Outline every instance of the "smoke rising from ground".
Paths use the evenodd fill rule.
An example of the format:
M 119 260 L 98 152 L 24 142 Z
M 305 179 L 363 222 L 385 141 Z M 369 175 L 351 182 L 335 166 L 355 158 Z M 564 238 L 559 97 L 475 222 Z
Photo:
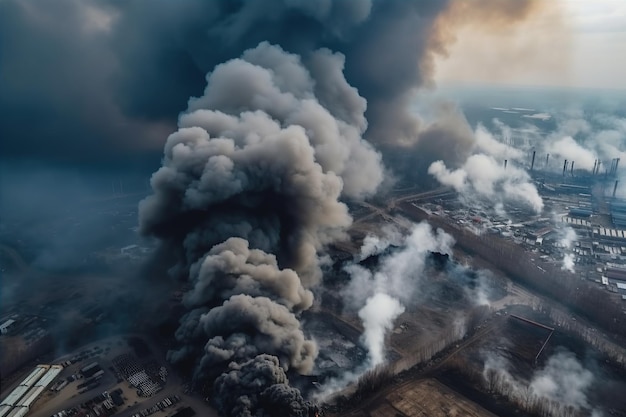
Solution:
M 361 340 L 368 352 L 368 360 L 358 369 L 328 382 L 319 397 L 324 398 L 355 381 L 367 371 L 385 363 L 385 341 L 388 333 L 393 327 L 395 319 L 404 312 L 406 307 L 414 305 L 419 294 L 427 257 L 431 251 L 451 255 L 454 242 L 452 237 L 440 229 L 433 230 L 428 223 L 423 222 L 414 226 L 407 236 L 400 237 L 398 231 L 390 228 L 385 230 L 381 238 L 371 235 L 366 238 L 357 259 L 362 260 L 372 255 L 382 256 L 376 271 L 371 271 L 355 263 L 347 266 L 346 270 L 351 276 L 351 281 L 342 292 L 347 308 L 357 312 L 363 324 L 364 330 Z M 392 244 L 397 247 L 387 253 Z
M 427 257 L 430 252 L 436 252 L 451 255 L 454 239 L 441 229 L 433 230 L 428 223 L 423 222 L 414 226 L 410 233 L 405 237 L 397 251 L 393 251 L 383 257 L 377 270 L 371 271 L 357 264 L 350 265 L 346 267 L 351 276 L 351 281 L 342 293 L 349 307 L 358 311 L 364 304 L 366 300 L 379 292 L 383 292 L 405 304 L 410 303 L 414 295 L 419 292 L 419 288 Z M 391 243 L 387 240 L 387 247 Z
M 312 404 L 304 401 L 299 391 L 290 386 L 287 377 L 275 357 L 268 355 L 259 355 L 241 364 L 231 363 L 228 371 L 221 375 L 215 382 L 216 405 L 221 414 L 227 416 L 281 416 L 308 417 L 315 408 Z
M 562 404 L 579 408 L 588 407 L 588 403 L 585 391 L 589 388 L 593 381 L 593 374 L 579 363 L 574 355 L 568 352 L 559 352 L 549 358 L 544 368 L 535 373 L 530 383 L 530 387 L 535 395 L 549 398 Z
M 544 366 L 536 371 L 528 380 L 523 380 L 511 374 L 509 362 L 501 356 L 490 354 L 486 357 L 483 373 L 484 380 L 490 390 L 504 395 L 514 402 L 528 408 L 540 401 L 546 400 L 552 405 L 546 415 L 567 415 L 566 407 L 570 407 L 577 411 L 582 410 L 590 412 L 587 394 L 594 381 L 594 375 L 577 360 L 574 354 L 568 351 L 561 350 L 548 358 Z M 594 415 L 599 412 L 593 410 Z
M 385 293 L 378 292 L 366 300 L 365 306 L 359 311 L 359 317 L 362 321 L 365 329 L 363 336 L 364 341 L 369 351 L 369 367 L 373 368 L 383 363 L 385 359 L 384 351 L 385 339 L 387 333 L 391 329 L 396 318 L 406 310 L 397 299 L 393 298 Z
M 318 347 L 304 336 L 297 314 L 313 306 L 313 294 L 309 289 L 321 276 L 317 254 L 329 243 L 342 237 L 351 220 L 345 205 L 338 200 L 341 196 L 359 198 L 373 193 L 382 180 L 382 166 L 379 154 L 363 139 L 365 102 L 343 77 L 343 56 L 322 49 L 311 54 L 314 70 L 309 70 L 299 57 L 264 42 L 237 58 L 219 65 L 207 77 L 207 86 L 203 95 L 189 100 L 189 109 L 179 118 L 179 130 L 168 137 L 162 166 L 150 180 L 155 193 L 140 203 L 140 224 L 142 233 L 158 237 L 167 247 L 182 248 L 175 274 L 188 279 L 192 287 L 182 300 L 189 311 L 181 320 L 176 336 L 181 347 L 168 353 L 171 361 L 195 361 L 195 381 L 204 382 L 232 361 L 231 370 L 217 379 L 215 385 L 218 408 L 227 415 L 247 415 L 245 409 L 255 413 L 269 412 L 292 397 L 306 409 L 300 394 L 281 379 L 263 384 L 261 396 L 240 395 L 228 387 L 233 378 L 254 381 L 256 372 L 277 374 L 292 369 L 300 373 L 311 372 Z
M 569 252 L 572 248 L 573 245 L 578 238 L 575 230 L 568 226 L 563 228 L 559 231 L 560 235 L 559 245 L 564 248 L 564 255 L 562 263 L 562 270 L 566 270 L 573 273 L 575 265 L 575 257 L 573 253 Z

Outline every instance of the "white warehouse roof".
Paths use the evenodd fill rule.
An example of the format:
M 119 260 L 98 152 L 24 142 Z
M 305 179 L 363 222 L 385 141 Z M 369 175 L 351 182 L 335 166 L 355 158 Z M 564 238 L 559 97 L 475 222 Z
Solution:
M 7 405 L 1 405 L 0 408 L 0 417 L 4 417 L 5 416 L 9 413 L 12 408 L 11 406 Z
M 17 405 L 18 406 L 26 407 L 29 408 L 32 404 L 39 396 L 45 389 L 45 387 L 43 386 L 36 386 L 32 388 L 28 392 Z
M 40 386 L 47 387 L 58 375 L 62 370 L 62 366 L 58 365 L 54 365 L 52 366 L 51 366 L 47 373 L 37 382 L 35 386 Z
M 17 387 L 2 401 L 1 405 L 8 405 L 12 406 L 16 404 L 29 389 L 29 387 L 27 386 L 21 386 L 21 385 Z
M 26 415 L 28 413 L 29 409 L 30 408 L 24 407 L 16 407 L 18 408 L 14 408 L 10 414 L 6 417 L 22 417 Z
M 44 365 L 38 365 L 31 373 L 30 375 L 23 380 L 20 384 L 21 385 L 31 387 L 48 371 L 49 367 Z

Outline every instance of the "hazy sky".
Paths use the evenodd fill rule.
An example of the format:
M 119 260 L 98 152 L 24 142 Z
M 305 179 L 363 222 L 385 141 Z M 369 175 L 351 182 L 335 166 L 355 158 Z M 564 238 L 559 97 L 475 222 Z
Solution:
M 626 0 L 545 0 L 545 6 L 531 18 L 516 25 L 487 30 L 474 26 L 462 28 L 458 34 L 456 43 L 450 48 L 448 58 L 439 60 L 437 82 L 451 81 L 535 85 L 548 85 L 626 89 Z

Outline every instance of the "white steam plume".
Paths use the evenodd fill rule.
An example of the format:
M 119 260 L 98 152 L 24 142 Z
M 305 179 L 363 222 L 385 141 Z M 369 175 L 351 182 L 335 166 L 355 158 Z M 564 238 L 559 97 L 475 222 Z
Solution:
M 470 156 L 460 168 L 451 171 L 443 161 L 436 161 L 429 166 L 428 173 L 437 179 L 441 184 L 453 187 L 464 198 L 470 200 L 477 198 L 505 201 L 515 201 L 524 203 L 539 214 L 543 209 L 544 203 L 530 177 L 525 171 L 510 164 L 506 168 L 492 157 L 484 154 L 475 154 Z
M 379 292 L 367 299 L 366 304 L 359 312 L 358 314 L 362 321 L 365 329 L 363 336 L 364 340 L 369 352 L 369 367 L 373 368 L 383 363 L 385 359 L 384 351 L 385 337 L 388 331 L 391 329 L 396 318 L 406 310 L 398 300 L 384 293 Z
M 351 282 L 342 292 L 348 308 L 358 311 L 364 327 L 363 342 L 368 352 L 368 361 L 363 366 L 339 379 L 330 381 L 322 391 L 321 397 L 325 397 L 355 381 L 365 372 L 385 362 L 385 338 L 396 318 L 405 311 L 405 306 L 409 305 L 420 287 L 427 257 L 430 252 L 437 252 L 451 255 L 454 242 L 452 237 L 440 229 L 434 231 L 428 223 L 423 222 L 414 226 L 410 234 L 403 239 L 398 250 L 382 256 L 377 271 L 371 271 L 357 264 L 349 265 L 346 269 L 351 276 Z M 370 237 L 363 248 L 366 252 L 362 252 L 358 259 L 364 259 L 366 253 L 382 254 L 391 242 L 382 238 Z M 393 233 L 387 236 L 395 238 L 398 236 Z
M 544 367 L 538 370 L 527 380 L 514 375 L 510 370 L 510 365 L 506 359 L 501 356 L 490 353 L 485 360 L 483 372 L 484 382 L 489 390 L 506 396 L 510 401 L 523 407 L 542 404 L 544 409 L 557 410 L 561 407 L 570 407 L 578 411 L 585 411 L 595 416 L 602 414 L 597 410 L 590 410 L 587 394 L 594 382 L 594 375 L 577 360 L 574 354 L 568 351 L 560 351 L 551 356 L 547 361 Z M 562 415 L 555 412 L 546 415 Z
M 574 229 L 568 226 L 561 229 L 561 236 L 559 241 L 559 245 L 564 248 L 565 253 L 563 258 L 561 270 L 566 270 L 572 273 L 576 272 L 575 271 L 575 258 L 574 253 L 568 252 L 572 247 L 574 243 L 577 239 L 577 235 Z

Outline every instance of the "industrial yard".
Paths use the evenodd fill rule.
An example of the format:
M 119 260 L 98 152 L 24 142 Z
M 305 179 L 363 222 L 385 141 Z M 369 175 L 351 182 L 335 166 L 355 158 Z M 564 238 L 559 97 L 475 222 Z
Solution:
M 190 398 L 179 377 L 168 372 L 169 367 L 159 355 L 148 346 L 142 336 L 129 335 L 125 337 L 116 336 L 83 346 L 79 350 L 55 359 L 55 365 L 37 365 L 22 381 L 12 384 L 15 388 L 9 389 L 3 384 L 2 416 L 68 417 L 75 416 L 110 416 L 115 415 L 144 417 L 159 412 L 165 412 L 172 416 L 194 415 L 199 403 L 204 408 L 202 399 Z
M 496 208 L 474 201 L 469 205 L 449 189 L 407 196 L 400 194 L 384 204 L 363 206 L 359 214 L 369 220 L 401 228 L 412 222 L 427 221 L 451 234 L 456 239 L 455 260 L 478 270 L 488 269 L 493 272 L 489 284 L 493 290 L 472 325 L 438 346 L 427 349 L 433 354 L 426 356 L 417 355 L 419 343 L 430 337 L 443 341 L 446 334 L 454 334 L 454 330 L 438 327 L 445 323 L 453 323 L 454 311 L 468 317 L 472 309 L 458 298 L 433 297 L 437 305 L 422 301 L 416 311 L 408 310 L 398 317 L 395 329 L 389 337 L 389 344 L 399 356 L 389 365 L 395 377 L 385 377 L 387 388 L 360 405 L 346 397 L 339 399 L 332 415 L 342 415 L 346 412 L 361 416 L 393 415 L 410 417 L 436 414 L 436 410 L 447 410 L 446 406 L 432 409 L 425 408 L 422 391 L 411 386 L 432 386 L 429 379 L 434 377 L 457 395 L 466 395 L 479 404 L 479 409 L 449 410 L 449 415 L 507 415 L 515 409 L 523 415 L 540 415 L 550 408 L 552 415 L 582 415 L 592 411 L 589 404 L 601 404 L 610 415 L 625 415 L 626 406 L 619 396 L 606 395 L 623 389 L 626 358 L 624 325 L 626 308 L 626 234 L 622 217 L 624 202 L 616 192 L 618 185 L 614 177 L 620 160 L 614 159 L 607 173 L 576 171 L 571 161 L 565 163 L 562 174 L 538 170 L 529 157 L 528 169 L 545 203 L 542 216 L 514 204 Z M 588 402 L 566 406 L 544 403 L 541 397 L 515 397 L 524 384 L 534 383 L 535 373 L 544 372 L 559 355 L 597 360 L 604 383 L 595 382 L 587 388 Z M 510 377 L 495 372 L 492 377 L 486 370 L 494 359 L 520 381 L 499 386 Z M 436 272 L 429 271 L 428 292 L 442 283 Z M 361 240 L 363 226 L 357 219 L 358 228 L 352 236 Z M 411 398 L 421 395 L 421 402 Z
M 626 238 L 620 216 L 626 204 L 613 194 L 614 181 L 606 175 L 590 175 L 571 169 L 559 175 L 534 170 L 533 177 L 546 204 L 545 215 L 536 215 L 514 205 L 495 210 L 486 206 L 468 205 L 451 190 L 444 188 L 428 192 L 402 191 L 383 205 L 374 202 L 356 208 L 351 241 L 337 244 L 332 255 L 339 263 L 351 261 L 365 237 L 389 225 L 402 230 L 423 219 L 451 234 L 456 240 L 454 259 L 450 265 L 433 263 L 427 267 L 428 282 L 418 301 L 399 316 L 388 339 L 387 356 L 399 388 L 389 392 L 354 415 L 387 415 L 390 410 L 407 417 L 431 415 L 453 401 L 459 408 L 448 413 L 479 416 L 497 414 L 506 404 L 479 400 L 485 397 L 463 385 L 452 384 L 454 374 L 466 372 L 479 383 L 482 370 L 465 363 L 483 364 L 485 352 L 494 351 L 512 361 L 521 376 L 542 363 L 566 340 L 592 344 L 594 351 L 617 363 L 625 363 L 626 357 L 618 339 L 589 324 L 584 312 L 568 312 L 572 305 L 555 303 L 549 292 L 523 289 L 528 283 L 509 278 L 507 270 L 488 254 L 497 253 L 499 258 L 514 257 L 534 272 L 560 276 L 595 287 L 609 304 L 624 308 L 626 296 Z M 53 360 L 54 365 L 34 365 L 24 380 L 11 382 L 14 390 L 3 389 L 2 417 L 100 415 L 144 416 L 163 411 L 173 416 L 176 410 L 209 409 L 201 397 L 187 397 L 182 382 L 160 354 L 168 338 L 151 339 L 151 343 L 132 337 L 109 337 Z M 357 371 L 367 356 L 360 339 L 363 329 L 356 312 L 346 309 L 337 293 L 345 281 L 340 271 L 327 273 L 321 306 L 305 315 L 308 331 L 321 347 L 312 379 L 293 379 L 309 395 L 346 372 Z M 1 322 L 3 344 L 18 338 L 44 346 L 51 341 L 50 324 L 41 313 L 30 316 L 26 310 L 12 310 Z M 94 305 L 84 308 L 82 328 L 89 328 L 110 314 Z M 118 248 L 117 259 L 146 259 L 136 244 Z M 340 393 L 326 413 L 352 410 L 349 388 L 344 399 Z M 43 373 L 49 369 L 59 370 L 55 375 L 30 384 L 29 373 Z M 181 299 L 181 289 L 174 288 L 165 305 L 174 310 Z M 545 328 L 526 328 L 515 316 L 544 323 Z M 477 306 L 474 300 L 479 289 L 484 302 Z M 48 304 L 46 315 L 53 314 L 55 304 Z M 59 306 L 66 296 L 59 293 Z M 451 268 L 462 272 L 450 275 Z M 46 354 L 43 347 L 36 355 Z M 433 400 L 425 405 L 425 396 Z M 530 310 L 510 310 L 522 307 Z
M 403 190 L 381 205 L 375 201 L 354 208 L 355 222 L 349 233 L 352 240 L 339 243 L 330 250 L 336 267 L 326 272 L 320 305 L 303 315 L 308 335 L 316 339 L 320 350 L 312 376 L 291 380 L 310 396 L 347 372 L 358 372 L 368 355 L 362 343 L 363 326 L 355 311 L 347 308 L 340 294 L 347 281 L 342 268 L 353 260 L 365 237 L 390 226 L 403 231 L 424 220 L 448 232 L 456 241 L 453 257 L 427 261 L 423 286 L 416 299 L 397 319 L 387 339 L 386 355 L 390 369 L 389 386 L 360 406 L 351 399 L 360 392 L 352 385 L 334 395 L 323 412 L 328 415 L 393 415 L 412 417 L 431 415 L 501 415 L 519 400 L 502 397 L 497 401 L 487 394 L 494 389 L 483 376 L 489 351 L 508 362 L 517 375 L 531 379 L 534 371 L 567 345 L 579 358 L 590 352 L 618 368 L 603 367 L 612 387 L 619 386 L 626 357 L 622 342 L 624 335 L 614 333 L 585 308 L 584 297 L 559 300 L 551 287 L 539 287 L 525 278 L 525 272 L 569 280 L 573 293 L 594 290 L 595 302 L 623 312 L 626 303 L 626 236 L 620 216 L 626 204 L 614 194 L 614 180 L 607 175 L 589 174 L 570 169 L 559 175 L 535 169 L 532 176 L 546 204 L 545 215 L 536 215 L 516 205 L 506 205 L 496 210 L 486 205 L 469 205 L 449 188 L 431 191 Z M 50 293 L 43 314 L 16 308 L 3 315 L 1 327 L 5 346 L 23 339 L 43 346 L 35 355 L 48 358 L 50 365 L 25 362 L 11 379 L 3 379 L 2 417 L 50 417 L 114 415 L 135 417 L 164 412 L 169 416 L 214 412 L 205 400 L 202 388 L 193 393 L 188 378 L 181 378 L 165 359 L 165 347 L 175 342 L 159 328 L 148 329 L 145 335 L 107 336 L 56 358 L 45 349 L 54 338 L 47 316 L 54 317 L 55 305 L 64 305 L 68 293 Z M 82 308 L 80 325 L 73 333 L 104 323 L 111 313 L 94 304 Z M 134 243 L 117 249 L 116 259 L 126 259 L 129 265 L 148 256 Z M 161 303 L 175 318 L 185 287 L 171 287 L 169 297 Z M 604 403 L 616 416 L 623 405 L 618 398 Z M 589 398 L 601 398 L 602 386 L 594 386 Z M 461 380 L 474 381 L 470 386 Z

